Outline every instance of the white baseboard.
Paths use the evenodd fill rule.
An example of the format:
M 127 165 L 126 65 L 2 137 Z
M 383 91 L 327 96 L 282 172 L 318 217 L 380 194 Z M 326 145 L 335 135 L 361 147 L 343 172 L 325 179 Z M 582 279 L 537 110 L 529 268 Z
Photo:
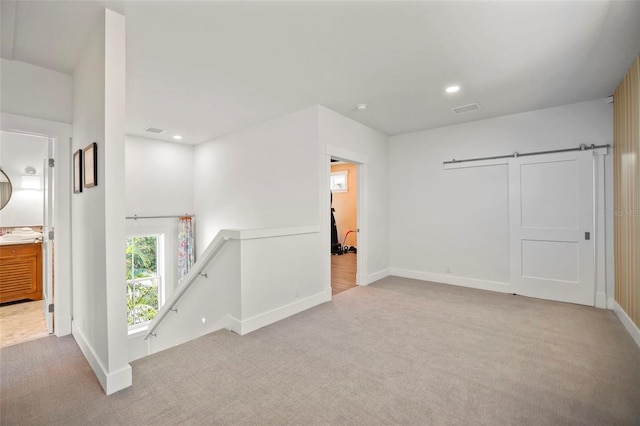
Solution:
M 72 322 L 72 334 L 79 347 L 84 355 L 99 381 L 103 389 L 107 395 L 111 394 L 128 387 L 132 385 L 132 371 L 129 364 L 122 368 L 109 374 L 99 359 L 93 349 L 80 329 L 76 324 Z
M 596 292 L 595 299 L 595 306 L 596 308 L 605 309 L 607 308 L 607 298 L 605 293 L 601 292 Z
M 368 285 L 374 282 L 384 278 L 390 275 L 390 271 L 388 267 L 379 271 L 372 273 L 368 275 L 366 284 L 363 285 Z
M 325 302 L 329 302 L 332 301 L 333 294 L 332 293 L 332 288 L 329 286 L 325 291 Z
M 390 275 L 439 283 L 448 284 L 472 288 L 507 293 L 511 293 L 511 286 L 509 283 L 477 279 L 457 276 L 449 274 L 442 274 L 418 271 L 396 268 L 389 268 Z
M 230 315 L 227 315 L 227 318 L 228 322 L 226 328 L 225 326 L 226 329 L 235 333 L 239 335 L 241 335 L 242 325 L 242 321 Z
M 238 320 L 229 316 L 230 320 L 230 324 L 229 329 L 241 335 L 244 335 L 263 327 L 271 324 L 298 313 L 323 303 L 327 301 L 327 292 L 323 291 L 317 294 L 261 314 L 252 317 L 244 320 Z
M 147 330 L 143 329 L 142 331 L 131 334 L 128 335 L 128 361 L 132 362 L 136 360 L 147 356 L 151 354 L 150 341 L 149 339 L 145 340 L 144 338 Z
M 54 320 L 54 327 L 55 329 L 54 334 L 59 337 L 68 335 L 72 333 L 72 321 L 70 316 L 60 317 L 57 313 Z
M 107 377 L 107 385 L 106 394 L 109 395 L 124 389 L 132 385 L 132 369 L 128 362 L 125 366 L 118 370 L 109 374 Z
M 615 301 L 614 297 L 608 297 L 607 300 L 607 309 L 613 310 L 614 309 L 614 305 Z
M 613 309 L 616 314 L 627 331 L 631 336 L 637 345 L 640 347 L 640 330 L 618 303 L 614 301 L 613 304 Z

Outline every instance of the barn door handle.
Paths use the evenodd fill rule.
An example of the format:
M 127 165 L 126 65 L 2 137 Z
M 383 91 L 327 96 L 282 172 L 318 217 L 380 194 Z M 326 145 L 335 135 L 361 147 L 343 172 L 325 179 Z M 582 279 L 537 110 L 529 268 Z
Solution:
M 585 232 L 585 240 L 590 240 L 590 232 Z

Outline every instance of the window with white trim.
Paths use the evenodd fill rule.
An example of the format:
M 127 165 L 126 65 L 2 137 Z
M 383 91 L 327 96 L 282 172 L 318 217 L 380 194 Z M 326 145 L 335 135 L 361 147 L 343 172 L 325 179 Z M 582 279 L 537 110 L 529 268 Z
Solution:
M 331 172 L 330 183 L 330 187 L 331 191 L 336 192 L 348 192 L 348 180 L 347 178 L 348 174 L 346 170 L 342 171 Z
M 130 332 L 145 327 L 154 317 L 164 302 L 164 290 L 162 272 L 163 268 L 162 243 L 162 235 L 143 235 L 139 236 L 130 236 L 126 238 L 126 265 L 127 317 Z

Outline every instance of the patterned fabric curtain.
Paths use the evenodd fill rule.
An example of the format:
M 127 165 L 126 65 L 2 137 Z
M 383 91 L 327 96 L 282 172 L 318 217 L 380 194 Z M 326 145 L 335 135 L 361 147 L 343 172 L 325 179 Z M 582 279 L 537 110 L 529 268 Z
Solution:
M 178 232 L 178 280 L 182 279 L 190 270 L 194 262 L 194 249 L 193 230 L 192 217 L 188 216 L 184 216 L 179 219 Z

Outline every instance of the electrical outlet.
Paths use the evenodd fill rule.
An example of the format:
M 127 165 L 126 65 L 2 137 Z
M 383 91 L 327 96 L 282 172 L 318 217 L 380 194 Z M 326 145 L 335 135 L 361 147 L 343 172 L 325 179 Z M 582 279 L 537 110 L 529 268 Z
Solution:
M 450 265 L 446 265 L 446 273 L 450 274 L 451 273 L 451 269 Z

